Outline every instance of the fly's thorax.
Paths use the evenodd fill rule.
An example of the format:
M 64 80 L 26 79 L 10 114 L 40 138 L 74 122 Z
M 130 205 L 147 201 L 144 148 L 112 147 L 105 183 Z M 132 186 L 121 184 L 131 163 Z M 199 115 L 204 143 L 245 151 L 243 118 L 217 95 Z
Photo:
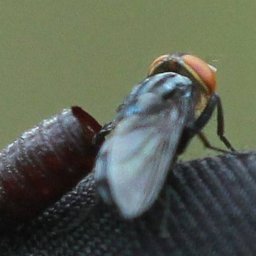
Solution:
M 192 89 L 192 83 L 189 78 L 176 73 L 170 72 L 166 72 L 164 73 L 158 74 L 149 78 L 147 78 L 138 85 L 134 87 L 130 94 L 126 97 L 122 105 L 118 108 L 117 113 L 115 120 L 116 123 L 120 122 L 123 119 L 135 115 L 140 115 L 142 112 L 144 115 L 148 114 L 148 115 L 157 113 L 164 108 L 169 107 L 169 102 L 175 98 L 176 102 L 178 97 L 190 97 Z
M 125 98 L 124 103 L 126 105 L 127 105 L 140 95 L 142 95 L 146 93 L 152 93 L 160 95 L 163 95 L 168 94 L 173 91 L 177 88 L 191 85 L 191 81 L 188 77 L 184 77 L 184 76 L 178 73 L 170 72 L 167 71 L 163 73 L 159 73 L 153 76 L 148 77 L 141 82 L 140 84 L 135 86 L 132 90 L 130 94 Z

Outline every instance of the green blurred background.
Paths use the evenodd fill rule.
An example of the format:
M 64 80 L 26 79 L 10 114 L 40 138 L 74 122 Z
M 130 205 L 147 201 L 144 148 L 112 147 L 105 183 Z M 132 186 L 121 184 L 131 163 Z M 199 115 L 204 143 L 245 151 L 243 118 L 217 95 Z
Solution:
M 48 117 L 71 105 L 80 105 L 102 123 L 109 122 L 112 118 L 116 107 L 135 84 L 144 78 L 151 61 L 160 54 L 178 51 L 193 53 L 203 58 L 218 68 L 219 93 L 223 102 L 226 120 L 226 134 L 236 148 L 246 150 L 255 148 L 256 110 L 256 4 L 254 0 L 242 1 L 231 0 L 199 1 L 170 0 L 152 1 L 145 0 L 129 1 L 88 1 L 84 0 L 74 1 L 22 0 L 24 1 L 1 1 L 0 6 L 0 57 L 1 94 L 0 99 L 1 120 L 0 131 L 0 146 L 2 147 L 13 140 L 22 132 Z M 189 158 L 208 155 L 209 151 L 204 151 L 201 144 L 194 141 L 186 154 Z M 215 145 L 222 146 L 215 135 L 216 125 L 216 117 L 206 127 L 209 138 Z

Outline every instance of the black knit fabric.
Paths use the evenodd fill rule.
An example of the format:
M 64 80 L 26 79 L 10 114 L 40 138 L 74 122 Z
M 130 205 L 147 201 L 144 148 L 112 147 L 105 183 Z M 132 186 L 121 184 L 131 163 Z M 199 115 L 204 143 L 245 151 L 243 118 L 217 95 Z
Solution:
M 144 216 L 132 221 L 125 221 L 120 218 L 113 208 L 105 205 L 97 199 L 92 175 L 87 176 L 73 191 L 66 195 L 51 208 L 47 209 L 43 214 L 36 219 L 1 234 L 0 251 L 1 256 L 10 255 L 29 256 L 58 255 L 69 256 L 90 255 L 94 256 L 111 255 L 208 255 L 256 255 L 256 153 L 250 153 L 228 154 L 223 156 L 198 160 L 177 164 L 170 173 L 166 184 L 158 201 Z

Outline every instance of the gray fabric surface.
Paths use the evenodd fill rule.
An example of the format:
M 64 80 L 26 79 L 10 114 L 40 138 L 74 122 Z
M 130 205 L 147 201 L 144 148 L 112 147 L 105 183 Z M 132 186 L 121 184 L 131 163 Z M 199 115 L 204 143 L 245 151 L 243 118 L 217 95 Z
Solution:
M 157 203 L 142 217 L 132 221 L 125 221 L 120 218 L 113 208 L 105 205 L 98 200 L 95 191 L 93 176 L 89 175 L 52 207 L 48 209 L 37 218 L 1 234 L 0 251 L 0 256 L 19 255 L 62 255 L 66 256 L 77 255 L 174 255 L 256 255 L 256 153 L 252 153 L 229 154 L 218 157 L 208 158 L 182 163 L 178 163 L 170 173 L 168 180 Z

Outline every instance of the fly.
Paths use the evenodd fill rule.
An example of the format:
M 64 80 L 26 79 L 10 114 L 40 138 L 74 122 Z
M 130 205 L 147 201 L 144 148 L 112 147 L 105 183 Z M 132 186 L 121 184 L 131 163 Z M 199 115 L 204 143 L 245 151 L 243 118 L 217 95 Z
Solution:
M 148 77 L 133 89 L 118 109 L 115 119 L 101 130 L 99 137 L 108 135 L 97 156 L 95 167 L 95 178 L 99 194 L 106 203 L 113 203 L 124 218 L 131 219 L 139 216 L 152 206 L 157 198 L 166 178 L 168 171 L 172 166 L 178 155 L 184 152 L 190 140 L 197 134 L 206 147 L 221 151 L 225 151 L 212 146 L 201 131 L 212 116 L 213 111 L 217 108 L 217 133 L 220 139 L 230 151 L 234 150 L 229 141 L 224 135 L 224 123 L 223 112 L 220 97 L 215 93 L 216 87 L 216 69 L 192 54 L 177 54 L 159 56 L 150 66 Z

